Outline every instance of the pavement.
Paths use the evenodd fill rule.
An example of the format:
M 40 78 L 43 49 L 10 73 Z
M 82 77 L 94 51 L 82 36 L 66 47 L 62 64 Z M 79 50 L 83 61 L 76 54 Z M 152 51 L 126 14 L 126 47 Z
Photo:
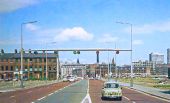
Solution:
M 132 89 L 142 92 L 155 96 L 169 100 L 170 100 L 170 90 L 164 90 L 156 88 L 155 88 L 144 86 L 133 84 L 133 88 L 132 86 L 131 88 L 129 83 L 120 83 L 120 84 L 129 88 Z
M 9 92 L 15 91 L 18 90 L 27 89 L 31 88 L 38 87 L 46 85 L 51 85 L 49 84 L 58 83 L 62 81 L 60 79 L 59 81 L 55 81 L 49 82 L 49 80 L 46 84 L 45 82 L 43 83 L 38 83 L 38 82 L 34 84 L 29 83 L 32 85 L 28 85 L 28 82 L 27 85 L 24 83 L 24 85 L 26 85 L 24 88 L 21 88 L 19 87 L 20 83 L 17 83 L 18 86 L 12 86 L 11 88 L 11 86 L 4 88 L 0 88 L 0 93 Z M 27 81 L 26 80 L 26 82 L 27 82 Z M 7 85 L 8 85 L 8 84 L 7 83 Z

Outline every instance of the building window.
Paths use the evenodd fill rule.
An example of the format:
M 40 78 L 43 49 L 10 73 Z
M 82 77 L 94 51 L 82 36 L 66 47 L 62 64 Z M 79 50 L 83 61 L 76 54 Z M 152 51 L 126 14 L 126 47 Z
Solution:
M 32 62 L 32 59 L 30 57 L 30 62 Z
M 44 66 L 44 71 L 46 71 L 46 66 Z
M 28 59 L 25 59 L 25 62 L 28 62 Z
M 35 63 L 37 63 L 37 59 L 34 59 Z
M 13 66 L 11 66 L 11 71 L 13 71 Z
M 55 64 L 56 60 L 56 59 L 54 59 L 53 61 Z
M 18 62 L 18 59 L 15 59 L 16 63 Z
M 8 71 L 8 66 L 6 66 L 6 71 Z
M 13 59 L 10 59 L 10 62 L 13 62 Z
M 51 70 L 51 67 L 49 67 L 49 70 Z
M 4 67 L 2 66 L 1 65 L 1 70 L 4 71 Z
M 42 63 L 42 59 L 40 57 L 39 62 Z
M 49 59 L 49 62 L 51 62 L 51 59 Z

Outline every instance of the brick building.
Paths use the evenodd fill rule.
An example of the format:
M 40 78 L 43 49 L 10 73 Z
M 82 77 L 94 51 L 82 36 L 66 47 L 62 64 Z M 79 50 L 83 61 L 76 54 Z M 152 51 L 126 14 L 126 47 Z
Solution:
M 45 79 L 46 75 L 46 56 L 45 52 L 39 53 L 37 52 L 31 53 L 31 51 L 28 53 L 24 53 L 23 58 L 23 78 L 26 79 Z M 4 53 L 3 49 L 2 51 L 1 49 L 0 58 L 0 77 L 1 79 L 10 80 L 14 78 L 18 78 L 19 80 L 20 76 L 21 61 L 20 53 L 17 53 L 17 50 L 15 50 L 15 53 Z M 56 71 L 57 73 L 56 66 L 57 65 L 56 60 L 57 54 L 53 53 L 47 53 L 48 60 L 47 58 L 48 65 L 47 68 L 48 66 L 48 79 L 56 79 Z

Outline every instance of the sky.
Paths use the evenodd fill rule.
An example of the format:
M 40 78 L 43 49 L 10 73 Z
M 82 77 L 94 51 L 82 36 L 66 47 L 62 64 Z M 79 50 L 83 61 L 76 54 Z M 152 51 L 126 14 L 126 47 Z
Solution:
M 14 52 L 14 48 L 20 50 L 21 23 L 22 25 L 23 43 L 23 47 L 25 50 L 32 49 L 57 49 L 66 48 L 64 49 L 73 48 L 106 48 L 119 49 L 121 50 L 125 49 L 130 50 L 131 39 L 130 24 L 132 24 L 133 61 L 144 60 L 148 60 L 150 52 L 155 52 L 159 53 L 164 54 L 165 62 L 166 64 L 166 54 L 167 48 L 170 48 L 169 36 L 170 32 L 170 0 L 0 0 L 0 48 L 7 52 Z M 60 60 L 63 61 L 76 62 L 76 59 L 79 58 L 81 63 L 96 63 L 96 52 L 81 52 L 79 56 L 75 55 L 71 52 L 59 52 Z M 130 52 L 121 51 L 116 57 L 116 61 L 118 65 L 130 64 Z M 100 63 L 104 62 L 107 63 L 115 56 L 115 52 L 100 52 Z M 130 23 L 128 24 L 120 24 L 115 22 Z M 38 21 L 35 23 L 27 23 L 27 22 Z

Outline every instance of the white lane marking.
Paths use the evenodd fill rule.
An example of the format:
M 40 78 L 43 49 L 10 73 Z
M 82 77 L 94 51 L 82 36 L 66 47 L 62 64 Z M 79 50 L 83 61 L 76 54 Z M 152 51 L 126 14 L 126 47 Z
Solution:
M 81 103 L 92 103 L 89 93 L 89 81 L 88 79 L 88 84 L 87 93 L 83 100 L 82 99 Z
M 50 93 L 50 94 L 47 95 L 49 96 L 53 94 L 54 93 Z
M 132 103 L 137 103 L 134 101 L 132 101 Z
M 26 93 L 31 93 L 33 91 L 29 91 Z
M 129 101 L 131 100 L 128 98 L 129 97 L 124 96 L 123 97 Z
M 37 99 L 39 100 L 41 100 L 47 97 L 45 96 L 44 97 Z
M 10 98 L 14 98 L 16 96 L 12 95 L 14 96 L 10 96 Z
M 137 90 L 132 88 L 133 89 L 131 89 L 127 87 L 124 87 L 130 90 L 132 90 L 145 95 L 155 98 L 161 100 L 168 102 L 170 101 L 168 100 L 154 96 L 150 94 L 140 91 Z
M 80 82 L 80 81 L 73 83 L 69 85 L 59 89 L 60 90 L 56 90 L 56 91 L 45 96 L 41 98 L 37 99 L 37 101 L 39 101 L 53 94 L 59 92 L 57 91 L 62 90 L 68 87 L 76 84 Z M 48 86 L 47 88 L 49 88 Z M 34 103 L 33 101 L 32 103 Z

